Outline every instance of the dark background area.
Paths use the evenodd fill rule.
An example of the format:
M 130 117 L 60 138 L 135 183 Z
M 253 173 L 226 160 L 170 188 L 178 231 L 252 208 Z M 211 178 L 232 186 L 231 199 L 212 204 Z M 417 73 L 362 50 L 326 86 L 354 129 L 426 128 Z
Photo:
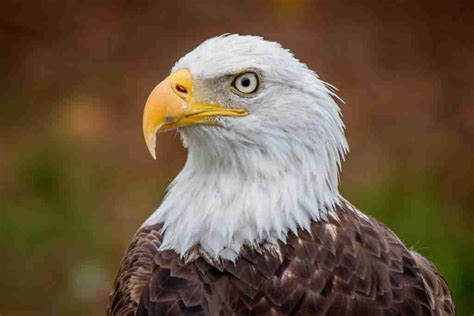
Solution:
M 103 315 L 110 287 L 124 250 L 135 231 L 159 204 L 167 185 L 183 166 L 185 153 L 176 134 L 159 135 L 157 162 L 150 158 L 142 138 L 141 119 L 144 102 L 154 85 L 164 78 L 175 61 L 207 38 L 225 33 L 255 34 L 279 42 L 321 75 L 322 79 L 338 87 L 351 151 L 343 167 L 341 191 L 344 196 L 365 212 L 381 220 L 394 230 L 406 244 L 431 259 L 449 283 L 460 316 L 474 313 L 474 218 L 474 108 L 474 3 L 466 1 L 254 1 L 235 1 L 2 1 L 0 23 L 0 282 L 0 314 L 5 315 Z

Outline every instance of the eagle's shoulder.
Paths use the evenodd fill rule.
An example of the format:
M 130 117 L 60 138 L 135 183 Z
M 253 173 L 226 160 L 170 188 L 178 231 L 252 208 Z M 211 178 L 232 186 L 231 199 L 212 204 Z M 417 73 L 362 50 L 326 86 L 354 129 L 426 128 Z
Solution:
M 362 213 L 344 199 L 337 208 L 334 216 L 329 218 L 327 223 L 315 222 L 311 230 L 321 232 L 321 227 L 335 227 L 329 236 L 334 237 L 336 253 L 334 259 L 342 263 L 332 272 L 335 277 L 340 276 L 340 270 L 344 271 L 351 270 L 353 275 L 346 279 L 347 286 L 340 287 L 347 297 L 356 297 L 358 312 L 365 310 L 364 304 L 371 310 L 377 309 L 389 314 L 393 313 L 404 315 L 454 315 L 454 306 L 446 282 L 428 260 L 419 254 L 407 248 L 393 232 L 382 223 L 373 218 Z M 336 282 L 332 284 L 337 288 L 336 283 L 343 286 L 344 282 Z
M 109 299 L 108 315 L 159 315 L 163 314 L 172 315 L 178 315 L 189 312 L 202 311 L 203 302 L 203 285 L 198 276 L 195 265 L 185 264 L 175 252 L 170 250 L 160 251 L 159 248 L 162 242 L 162 224 L 157 224 L 143 227 L 137 232 L 125 253 Z
M 161 225 L 155 225 L 142 228 L 136 233 L 125 252 L 109 298 L 109 305 L 107 311 L 109 315 L 130 315 L 134 314 L 141 296 L 144 288 L 148 283 L 151 277 L 154 265 L 154 256 L 162 242 Z

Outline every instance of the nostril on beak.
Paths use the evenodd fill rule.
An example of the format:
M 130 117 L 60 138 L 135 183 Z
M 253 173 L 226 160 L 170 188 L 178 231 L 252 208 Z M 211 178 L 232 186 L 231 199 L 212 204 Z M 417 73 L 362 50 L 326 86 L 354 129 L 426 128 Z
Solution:
M 176 84 L 175 88 L 176 90 L 177 91 L 182 94 L 187 95 L 188 93 L 187 89 L 183 86 L 179 84 Z

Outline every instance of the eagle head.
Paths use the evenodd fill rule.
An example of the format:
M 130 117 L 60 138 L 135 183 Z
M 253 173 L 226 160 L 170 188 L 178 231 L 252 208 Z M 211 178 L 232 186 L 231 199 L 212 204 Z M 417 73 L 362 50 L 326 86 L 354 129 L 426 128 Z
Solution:
M 187 236 L 170 236 L 170 247 L 182 251 L 197 243 L 203 244 L 210 243 L 211 252 L 218 252 L 238 240 L 234 248 L 243 243 L 253 242 L 266 236 L 279 236 L 287 231 L 306 224 L 320 214 L 319 210 L 329 208 L 337 200 L 338 172 L 347 149 L 344 128 L 331 86 L 320 80 L 316 74 L 279 44 L 254 36 L 224 35 L 207 40 L 179 60 L 171 70 L 171 74 L 154 88 L 146 103 L 143 118 L 143 132 L 149 152 L 155 157 L 156 133 L 177 129 L 182 138 L 184 146 L 188 148 L 188 159 L 185 167 L 175 181 L 160 209 L 160 220 L 171 229 L 181 225 Z M 205 235 L 217 231 L 219 236 L 205 239 Z M 173 238 L 183 239 L 173 242 Z M 226 240 L 220 243 L 215 240 Z

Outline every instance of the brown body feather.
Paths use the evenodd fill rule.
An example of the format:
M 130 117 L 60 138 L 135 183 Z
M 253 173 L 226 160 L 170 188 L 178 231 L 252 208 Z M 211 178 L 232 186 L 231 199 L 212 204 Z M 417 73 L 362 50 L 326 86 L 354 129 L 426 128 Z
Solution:
M 264 248 L 260 250 L 243 249 L 237 262 L 210 263 L 201 258 L 185 264 L 174 251 L 158 251 L 162 240 L 161 225 L 148 226 L 143 228 L 136 234 L 123 259 L 110 299 L 108 310 L 108 315 L 454 315 L 454 306 L 446 283 L 431 263 L 419 254 L 406 248 L 393 232 L 374 219 L 360 215 L 348 202 L 342 202 L 333 216 L 324 221 L 312 222 L 311 233 L 300 230 L 297 235 L 289 234 L 286 243 L 280 243 L 280 256 Z

